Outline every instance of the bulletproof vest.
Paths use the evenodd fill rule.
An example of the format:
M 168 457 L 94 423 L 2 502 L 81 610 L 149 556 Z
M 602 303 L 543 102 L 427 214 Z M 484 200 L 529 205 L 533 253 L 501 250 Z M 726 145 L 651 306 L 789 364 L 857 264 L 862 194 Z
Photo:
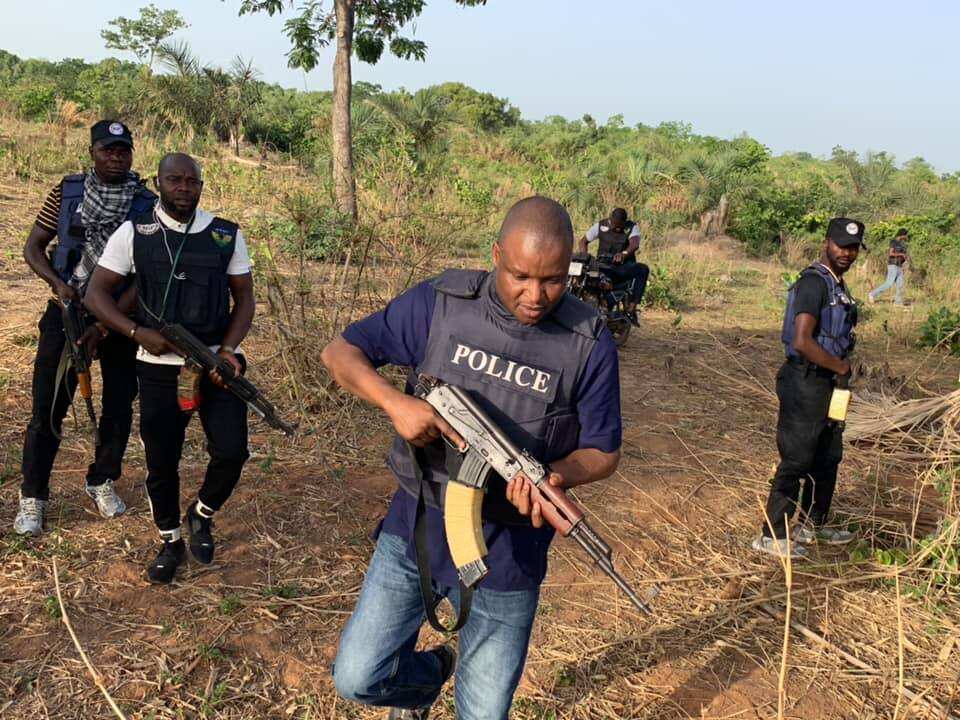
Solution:
M 531 327 L 520 324 L 498 299 L 495 287 L 495 274 L 482 271 L 448 270 L 431 281 L 437 293 L 424 359 L 409 376 L 405 392 L 412 395 L 416 376 L 424 373 L 465 389 L 517 445 L 545 463 L 564 457 L 578 447 L 580 428 L 574 402 L 576 388 L 602 326 L 597 312 L 567 293 L 550 315 Z M 416 452 L 417 460 L 422 472 L 424 500 L 432 507 L 443 508 L 444 488 L 448 480 L 446 444 L 441 440 Z M 530 524 L 506 499 L 502 477 L 492 477 L 484 500 L 483 517 L 504 524 Z M 407 442 L 396 436 L 387 463 L 407 492 L 416 497 L 419 486 Z
M 152 211 L 134 218 L 133 253 L 139 297 L 137 321 L 148 327 L 156 327 L 158 323 L 143 306 L 166 322 L 180 324 L 207 345 L 220 344 L 229 322 L 230 302 L 227 268 L 234 251 L 238 229 L 237 224 L 215 217 L 203 231 L 186 234 L 165 227 Z M 183 242 L 175 272 L 171 273 L 172 265 Z
M 85 235 L 81 213 L 84 190 L 85 174 L 75 174 L 64 177 L 61 183 L 61 199 L 57 230 L 58 242 L 50 260 L 54 270 L 63 281 L 68 282 L 72 277 L 75 267 L 80 260 L 85 242 Z M 145 187 L 141 187 L 134 199 L 126 217 L 128 220 L 151 210 L 157 197 Z
M 801 273 L 801 277 L 811 274 L 817 274 L 827 285 L 829 302 L 821 308 L 815 338 L 817 343 L 827 352 L 840 359 L 845 359 L 852 349 L 855 341 L 854 328 L 857 322 L 857 309 L 855 301 L 849 295 L 843 282 L 837 280 L 831 272 L 821 263 L 813 263 Z M 796 282 L 788 289 L 787 302 L 781 336 L 788 359 L 801 357 L 793 348 L 796 313 L 794 309 L 796 294 Z
M 627 221 L 622 232 L 615 232 L 611 227 L 607 219 L 599 221 L 599 234 L 598 238 L 599 242 L 598 253 L 599 256 L 611 256 L 625 251 L 629 244 L 629 236 L 635 224 L 633 221 Z

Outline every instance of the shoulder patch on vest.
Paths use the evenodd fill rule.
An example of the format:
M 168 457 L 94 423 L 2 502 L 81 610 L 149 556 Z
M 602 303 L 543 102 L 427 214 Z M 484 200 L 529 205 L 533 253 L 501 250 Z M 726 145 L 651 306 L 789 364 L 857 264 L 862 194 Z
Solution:
M 478 270 L 449 269 L 429 281 L 436 290 L 447 295 L 467 299 L 476 298 L 485 279 L 488 275 L 488 271 Z
M 235 240 L 239 227 L 236 224 L 218 217 L 216 217 L 211 221 L 210 228 L 210 232 L 212 240 L 220 247 L 225 247 Z
M 565 328 L 583 336 L 594 339 L 598 337 L 603 324 L 598 311 L 566 292 L 561 302 L 549 317 L 555 322 Z

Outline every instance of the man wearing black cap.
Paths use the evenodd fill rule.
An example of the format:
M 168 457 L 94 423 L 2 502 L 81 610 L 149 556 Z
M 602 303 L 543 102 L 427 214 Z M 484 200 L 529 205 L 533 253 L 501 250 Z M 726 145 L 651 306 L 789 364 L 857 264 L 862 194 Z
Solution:
M 590 242 L 598 241 L 597 257 L 603 265 L 602 270 L 614 283 L 629 283 L 630 298 L 627 304 L 627 314 L 633 325 L 637 324 L 636 308 L 642 301 L 649 274 L 649 266 L 636 261 L 636 254 L 641 238 L 638 226 L 628 218 L 626 210 L 622 208 L 614 208 L 607 219 L 601 220 L 594 224 L 579 241 L 578 252 L 586 254 Z
M 38 536 L 42 531 L 48 497 L 50 473 L 59 447 L 60 428 L 78 380 L 71 369 L 61 376 L 61 359 L 66 344 L 61 310 L 63 302 L 79 302 L 108 237 L 127 218 L 151 208 L 156 198 L 131 171 L 133 143 L 129 128 L 116 120 L 102 120 L 91 127 L 90 155 L 93 166 L 84 173 L 66 176 L 48 195 L 25 242 L 24 257 L 31 269 L 50 286 L 53 294 L 39 323 L 40 334 L 32 381 L 33 398 L 32 417 L 27 428 L 23 454 L 19 511 L 13 526 L 17 533 Z M 103 384 L 101 416 L 99 422 L 99 442 L 86 477 L 86 491 L 103 517 L 115 517 L 127 509 L 112 485 L 118 479 L 132 421 L 132 404 L 137 392 L 135 365 L 136 343 L 97 324 L 90 326 L 83 340 L 89 352 L 99 354 Z M 56 237 L 57 242 L 48 254 L 48 247 Z
M 903 306 L 904 272 L 904 266 L 908 259 L 906 242 L 908 238 L 908 231 L 904 228 L 899 229 L 895 238 L 891 240 L 888 252 L 888 268 L 886 280 L 878 287 L 869 293 L 868 302 L 874 303 L 877 297 L 891 287 L 895 286 L 895 305 Z
M 767 503 L 762 533 L 753 543 L 753 549 L 782 557 L 789 551 L 793 557 L 804 558 L 808 552 L 799 543 L 823 542 L 829 544 L 845 544 L 853 539 L 852 532 L 826 524 L 842 454 L 842 423 L 828 419 L 828 411 L 835 386 L 845 387 L 850 375 L 850 363 L 847 358 L 853 347 L 857 310 L 842 278 L 856 259 L 863 244 L 864 224 L 847 218 L 835 218 L 830 221 L 820 259 L 805 269 L 789 290 L 782 332 L 786 361 L 777 374 L 777 391 L 780 407 L 777 429 L 777 440 L 780 459 Z M 787 527 L 800 497 L 799 525 L 787 542 Z

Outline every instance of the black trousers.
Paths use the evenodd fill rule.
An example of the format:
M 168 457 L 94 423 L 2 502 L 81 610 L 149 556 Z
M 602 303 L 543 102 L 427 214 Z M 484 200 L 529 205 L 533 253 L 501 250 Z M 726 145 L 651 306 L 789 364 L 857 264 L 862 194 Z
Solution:
M 605 267 L 603 273 L 615 283 L 631 283 L 630 291 L 632 300 L 638 304 L 642 301 L 649 275 L 649 268 L 646 264 L 634 262 L 626 262 L 622 264 Z
M 60 306 L 51 299 L 39 323 L 40 332 L 32 379 L 32 416 L 26 431 L 23 451 L 21 492 L 24 497 L 48 499 L 50 475 L 60 444 L 51 427 L 51 421 L 59 434 L 77 384 L 76 374 L 71 369 L 66 375 L 60 389 L 56 392 L 57 370 L 66 341 Z M 138 391 L 135 362 L 137 347 L 135 342 L 112 331 L 98 346 L 103 386 L 100 415 L 98 420 L 100 443 L 95 452 L 94 462 L 88 466 L 86 482 L 91 486 L 118 479 L 132 424 L 132 405 Z M 87 422 L 85 409 L 81 407 L 76 410 L 80 423 Z
M 180 527 L 180 482 L 179 469 L 186 429 L 192 414 L 181 411 L 177 402 L 177 384 L 180 366 L 152 364 L 139 361 L 136 366 L 140 384 L 140 404 L 141 410 L 140 433 L 145 446 L 148 473 L 146 483 L 154 520 L 159 530 L 172 530 Z M 198 412 L 207 441 L 207 448 L 210 458 L 203 483 L 198 494 L 203 504 L 218 511 L 237 485 L 245 462 L 248 458 L 248 433 L 246 404 L 233 394 L 214 385 L 208 378 L 204 376 L 200 386 L 201 402 Z
M 786 362 L 777 374 L 777 391 L 780 407 L 777 429 L 777 440 L 780 459 L 766 507 L 766 514 L 772 526 L 773 536 L 781 539 L 786 537 L 786 525 L 796 510 L 799 497 L 800 521 L 809 518 L 814 525 L 821 525 L 826 521 L 835 489 L 838 467 L 842 458 L 842 426 L 826 419 L 834 384 L 832 374 Z M 765 520 L 762 533 L 770 537 L 771 531 Z

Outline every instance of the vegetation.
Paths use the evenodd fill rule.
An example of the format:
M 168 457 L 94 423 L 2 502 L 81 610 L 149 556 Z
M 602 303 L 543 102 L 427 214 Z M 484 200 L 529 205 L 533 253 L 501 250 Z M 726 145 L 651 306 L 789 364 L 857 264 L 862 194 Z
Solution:
M 317 66 L 319 49 L 336 39 L 336 53 L 333 72 L 333 93 L 331 119 L 331 138 L 334 190 L 338 210 L 355 221 L 357 217 L 356 183 L 352 152 L 352 54 L 372 65 L 379 61 L 388 43 L 390 52 L 399 58 L 424 60 L 426 52 L 425 42 L 400 35 L 402 29 L 420 15 L 426 4 L 425 0 L 333 0 L 331 10 L 325 2 L 314 1 L 301 5 L 296 16 L 286 22 L 285 33 L 293 45 L 288 57 L 290 66 L 309 71 Z M 284 11 L 284 0 L 241 0 L 240 15 L 265 11 L 272 16 Z M 487 0 L 456 0 L 458 4 L 468 6 L 483 5 Z
M 385 92 L 378 86 L 359 82 L 352 89 L 352 160 L 356 165 L 356 181 L 370 208 L 377 207 L 385 164 L 401 165 L 410 204 L 447 187 L 457 203 L 447 211 L 467 210 L 491 214 L 522 193 L 541 192 L 556 197 L 570 208 L 579 226 L 586 226 L 618 204 L 627 207 L 649 237 L 659 237 L 673 227 L 695 228 L 709 235 L 730 234 L 756 256 L 780 253 L 787 243 L 818 243 L 829 217 L 844 212 L 866 221 L 868 243 L 881 249 L 901 226 L 910 230 L 914 278 L 925 281 L 928 268 L 937 266 L 955 275 L 960 266 L 960 173 L 938 175 L 925 160 L 917 157 L 899 165 L 884 151 L 861 156 L 838 147 L 827 160 L 800 153 L 777 156 L 747 135 L 728 140 L 695 134 L 689 125 L 675 122 L 627 127 L 618 115 L 601 126 L 589 114 L 576 121 L 554 116 L 538 122 L 522 121 L 519 111 L 505 99 L 453 82 L 414 92 Z M 184 43 L 162 44 L 155 49 L 162 73 L 113 58 L 93 64 L 74 59 L 55 62 L 24 60 L 0 50 L 0 109 L 23 118 L 53 122 L 88 120 L 94 116 L 117 115 L 139 129 L 170 136 L 170 143 L 186 142 L 200 153 L 211 142 L 231 143 L 237 155 L 243 142 L 256 147 L 261 156 L 274 151 L 316 173 L 318 184 L 336 206 L 336 155 L 331 128 L 336 116 L 331 92 L 298 92 L 260 81 L 252 64 L 239 58 L 226 70 L 204 65 Z M 398 51 L 420 58 L 424 49 L 395 39 Z M 945 302 L 953 289 L 930 283 Z M 246 3 L 244 10 L 269 9 L 267 3 Z M 376 42 L 360 59 L 377 59 Z M 399 32 L 405 14 L 391 32 Z

